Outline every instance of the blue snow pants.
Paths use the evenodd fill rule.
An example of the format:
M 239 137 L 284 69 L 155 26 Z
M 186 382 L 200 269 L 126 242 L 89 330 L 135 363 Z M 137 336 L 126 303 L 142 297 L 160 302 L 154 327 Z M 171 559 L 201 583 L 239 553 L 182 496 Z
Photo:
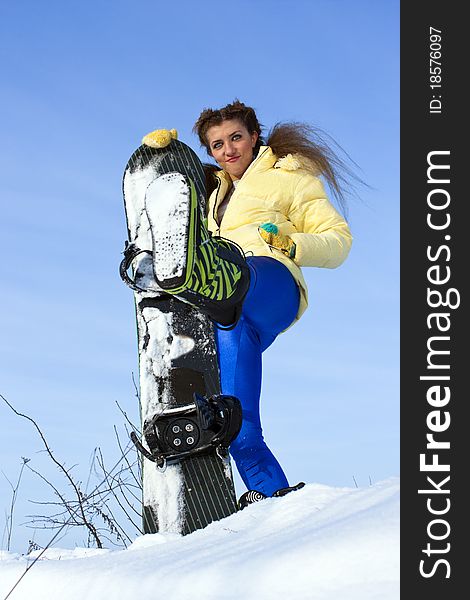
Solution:
M 260 400 L 262 377 L 262 352 L 270 346 L 280 332 L 286 329 L 294 320 L 298 310 L 300 297 L 298 287 L 288 268 L 272 257 L 247 257 L 251 276 L 250 287 L 244 302 L 241 317 L 235 328 L 230 330 L 216 328 L 216 341 L 220 368 L 222 393 L 236 396 L 241 402 L 243 413 L 243 423 L 240 433 L 232 443 L 229 449 L 242 479 L 248 489 L 260 491 L 269 497 L 279 489 L 289 485 L 286 477 L 280 465 L 264 441 L 260 418 Z

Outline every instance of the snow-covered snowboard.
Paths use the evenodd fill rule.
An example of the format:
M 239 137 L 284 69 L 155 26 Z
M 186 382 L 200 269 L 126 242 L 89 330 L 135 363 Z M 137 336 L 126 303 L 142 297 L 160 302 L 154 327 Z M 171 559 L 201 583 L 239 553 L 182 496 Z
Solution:
M 128 269 L 132 268 L 138 339 L 140 403 L 142 428 L 141 444 L 134 438 L 143 455 L 143 526 L 145 532 L 174 532 L 186 534 L 236 512 L 236 501 L 230 462 L 226 446 L 217 443 L 223 436 L 224 420 L 230 412 L 239 410 L 222 396 L 222 405 L 208 399 L 220 392 L 219 374 L 212 322 L 190 305 L 163 292 L 155 281 L 152 264 L 152 239 L 150 225 L 145 207 L 148 202 L 158 202 L 158 198 L 145 198 L 157 179 L 167 173 L 180 173 L 194 182 L 201 212 L 205 216 L 205 176 L 201 162 L 188 146 L 174 139 L 166 148 L 153 148 L 142 144 L 132 155 L 127 164 L 123 178 L 123 191 L 129 240 L 120 273 L 129 285 Z

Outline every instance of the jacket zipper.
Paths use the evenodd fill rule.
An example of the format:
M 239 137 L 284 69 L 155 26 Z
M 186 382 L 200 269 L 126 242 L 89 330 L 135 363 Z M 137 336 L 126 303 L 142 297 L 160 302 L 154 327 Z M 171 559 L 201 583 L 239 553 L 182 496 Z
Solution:
M 222 180 L 220 178 L 216 178 L 218 179 L 216 194 L 213 211 L 213 218 L 218 227 L 217 233 L 219 233 L 220 229 L 220 225 L 219 221 L 217 217 L 218 197 L 219 192 L 221 187 Z
M 218 196 L 221 186 L 222 180 L 217 176 L 218 184 L 216 194 L 213 211 L 213 218 L 218 227 L 218 234 L 220 230 L 220 223 L 217 216 L 218 202 Z M 249 170 L 264 154 L 268 149 L 270 147 L 266 147 L 261 154 L 256 157 L 249 166 L 245 172 L 242 176 L 241 180 Z

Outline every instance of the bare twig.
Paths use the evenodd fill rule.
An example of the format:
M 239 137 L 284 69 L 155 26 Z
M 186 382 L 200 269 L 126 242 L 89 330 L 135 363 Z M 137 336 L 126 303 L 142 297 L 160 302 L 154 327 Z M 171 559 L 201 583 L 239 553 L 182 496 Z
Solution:
M 12 484 L 6 475 L 2 472 L 3 475 L 10 485 L 12 489 L 12 498 L 11 500 L 9 514 L 7 515 L 5 528 L 7 539 L 6 549 L 9 551 L 11 546 L 11 540 L 13 528 L 13 521 L 14 511 L 18 494 L 18 492 L 22 478 L 25 466 L 31 460 L 28 458 L 22 457 L 22 463 L 16 484 Z
M 85 513 L 83 502 L 83 497 L 78 485 L 71 476 L 69 472 L 55 457 L 46 440 L 42 431 L 35 420 L 31 417 L 17 411 L 9 401 L 1 395 L 0 396 L 2 399 L 16 415 L 28 420 L 36 429 L 42 441 L 48 455 L 53 462 L 66 478 L 77 496 L 78 502 L 78 510 L 83 521 L 84 526 L 88 529 L 94 540 L 98 548 L 102 548 L 102 544 L 95 527 L 88 519 Z
M 128 467 L 130 473 L 139 488 L 142 489 L 142 483 L 141 476 L 137 477 L 134 472 L 133 465 L 131 465 L 127 457 L 127 453 L 125 454 L 116 426 L 114 426 L 115 435 L 120 450 Z M 127 428 L 126 429 L 126 433 L 128 433 Z M 129 449 L 129 443 L 127 447 Z
M 116 501 L 119 506 L 128 519 L 137 530 L 141 533 L 143 533 L 140 528 L 133 520 L 127 511 L 122 504 L 119 497 L 114 491 L 115 489 L 109 480 L 115 480 L 115 476 L 110 475 L 105 468 L 104 459 L 102 455 L 101 451 L 99 451 L 99 455 L 100 465 L 105 476 L 106 480 L 108 484 L 108 488 L 111 490 Z M 117 489 L 122 492 L 122 483 L 119 479 L 119 484 L 117 485 Z M 123 495 L 125 499 L 125 494 L 123 494 Z M 129 537 L 129 541 L 131 541 Z
M 14 591 L 26 575 L 41 558 L 48 548 L 52 546 L 59 537 L 63 530 L 67 527 L 68 523 L 64 523 L 57 531 L 41 551 L 27 567 L 20 577 L 18 579 L 3 600 L 8 600 Z M 103 479 L 94 489 L 91 493 L 91 495 L 95 494 L 102 486 L 106 482 Z M 109 473 L 113 473 L 114 471 L 119 465 L 121 462 L 122 456 L 118 461 L 112 468 Z M 5 398 L 0 394 L 1 399 Z
M 43 549 L 35 541 L 30 541 L 28 551 L 40 550 L 4 599 L 8 599 L 25 575 L 48 548 L 64 535 L 68 528 L 85 527 L 89 545 L 94 544 L 99 548 L 103 548 L 103 541 L 125 546 L 132 541 L 132 537 L 119 522 L 114 508 L 123 513 L 136 532 L 141 535 L 142 531 L 137 524 L 133 515 L 141 516 L 133 502 L 140 508 L 142 500 L 137 493 L 142 491 L 140 460 L 129 460 L 128 455 L 133 448 L 131 444 L 123 446 L 116 427 L 114 429 L 121 457 L 111 469 L 106 468 L 102 452 L 99 448 L 95 448 L 86 483 L 86 490 L 89 486 L 92 472 L 102 480 L 91 492 L 83 492 L 82 485 L 72 474 L 73 467 L 68 468 L 56 459 L 40 427 L 34 419 L 18 411 L 1 393 L 0 397 L 15 414 L 29 421 L 35 427 L 44 447 L 43 451 L 66 479 L 75 496 L 71 500 L 51 481 L 28 463 L 30 459 L 24 459 L 19 478 L 15 485 L 8 480 L 13 490 L 13 495 L 7 532 L 9 548 L 11 538 L 13 509 L 15 505 L 22 475 L 25 467 L 40 478 L 52 491 L 57 500 L 44 502 L 30 501 L 35 505 L 41 505 L 51 509 L 49 514 L 27 515 L 29 521 L 23 524 L 38 530 L 50 530 L 56 532 Z M 136 429 L 123 410 L 119 407 L 126 420 L 124 426 L 127 432 L 127 425 Z M 97 517 L 104 523 L 103 528 L 96 524 Z M 112 507 L 108 503 L 112 499 Z
M 132 428 L 134 431 L 138 432 L 139 430 L 139 428 L 132 423 L 127 414 L 122 408 L 118 402 L 116 400 L 116 404 L 118 408 L 124 417 L 127 422 Z

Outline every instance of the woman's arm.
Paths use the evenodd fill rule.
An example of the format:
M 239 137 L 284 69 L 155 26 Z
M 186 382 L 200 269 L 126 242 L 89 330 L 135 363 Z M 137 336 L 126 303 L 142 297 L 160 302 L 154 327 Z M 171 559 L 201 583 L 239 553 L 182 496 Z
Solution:
M 346 221 L 336 210 L 328 199 L 322 183 L 318 178 L 306 173 L 300 179 L 295 188 L 293 201 L 289 210 L 288 217 L 298 231 L 289 235 L 296 244 L 294 261 L 300 266 L 309 266 L 329 268 L 335 268 L 342 264 L 348 255 L 352 242 L 352 236 Z

